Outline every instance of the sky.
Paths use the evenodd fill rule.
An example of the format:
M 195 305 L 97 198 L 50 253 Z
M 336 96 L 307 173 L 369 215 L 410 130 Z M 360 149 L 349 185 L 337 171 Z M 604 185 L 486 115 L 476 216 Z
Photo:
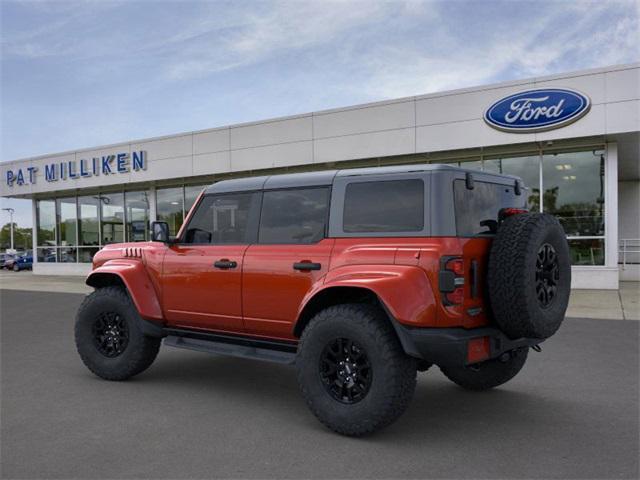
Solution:
M 0 91 L 0 162 L 50 153 L 368 102 L 640 60 L 640 0 L 612 1 L 456 1 L 172 1 L 45 1 L 0 1 L 1 32 Z M 31 226 L 30 202 L 2 199 L 2 207 L 14 207 L 19 225 Z M 0 210 L 0 225 L 8 222 L 8 213 Z

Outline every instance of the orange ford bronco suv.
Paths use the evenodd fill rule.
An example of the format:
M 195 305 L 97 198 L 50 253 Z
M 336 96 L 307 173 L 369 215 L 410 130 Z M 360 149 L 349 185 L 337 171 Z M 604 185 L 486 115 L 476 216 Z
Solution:
M 518 178 L 438 165 L 414 165 L 243 178 L 218 182 L 203 190 L 176 238 L 169 238 L 167 223 L 153 222 L 151 242 L 108 245 L 96 254 L 86 283 L 96 290 L 85 298 L 77 314 L 75 337 L 80 358 L 93 373 L 108 380 L 123 380 L 147 370 L 156 357 L 163 338 L 165 345 L 225 355 L 295 364 L 300 388 L 309 407 L 322 423 L 339 433 L 357 436 L 388 426 L 405 411 L 414 393 L 417 372 L 436 364 L 449 379 L 467 389 L 482 390 L 504 384 L 521 370 L 530 350 L 555 333 L 564 318 L 570 291 L 569 247 L 562 227 L 552 215 L 526 212 L 526 189 Z

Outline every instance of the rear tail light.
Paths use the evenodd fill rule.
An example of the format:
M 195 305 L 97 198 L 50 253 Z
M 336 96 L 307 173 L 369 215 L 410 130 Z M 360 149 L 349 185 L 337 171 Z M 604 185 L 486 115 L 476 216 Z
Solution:
M 443 256 L 440 261 L 439 284 L 439 288 L 442 295 L 443 303 L 446 306 L 461 305 L 464 300 L 464 289 L 465 279 L 464 275 L 465 271 L 462 257 Z

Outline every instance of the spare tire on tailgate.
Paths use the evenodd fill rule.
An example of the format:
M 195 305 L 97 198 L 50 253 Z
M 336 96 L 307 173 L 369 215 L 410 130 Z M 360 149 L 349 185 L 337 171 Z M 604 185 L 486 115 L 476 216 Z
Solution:
M 570 294 L 571 272 L 569 249 L 565 233 L 557 219 L 553 215 L 536 213 L 524 213 L 507 217 L 500 225 L 490 251 L 488 274 L 488 289 L 491 308 L 498 327 L 510 338 L 548 338 L 556 332 L 564 318 Z

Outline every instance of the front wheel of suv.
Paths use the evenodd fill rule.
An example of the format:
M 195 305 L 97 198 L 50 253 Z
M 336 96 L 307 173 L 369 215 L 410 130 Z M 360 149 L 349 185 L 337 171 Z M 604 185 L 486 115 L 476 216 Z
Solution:
M 296 364 L 299 385 L 309 407 L 318 419 L 329 428 L 343 435 L 358 436 L 374 432 L 392 423 L 406 410 L 412 398 L 416 384 L 416 361 L 405 354 L 385 313 L 372 305 L 360 304 L 344 304 L 330 307 L 318 313 L 305 329 L 299 343 Z
M 85 298 L 80 307 L 76 318 L 75 331 L 76 348 L 84 364 L 96 375 L 106 380 L 125 380 L 146 370 L 154 361 L 158 353 L 161 340 L 144 335 L 139 326 L 139 315 L 128 294 L 122 287 L 110 286 L 97 289 Z

